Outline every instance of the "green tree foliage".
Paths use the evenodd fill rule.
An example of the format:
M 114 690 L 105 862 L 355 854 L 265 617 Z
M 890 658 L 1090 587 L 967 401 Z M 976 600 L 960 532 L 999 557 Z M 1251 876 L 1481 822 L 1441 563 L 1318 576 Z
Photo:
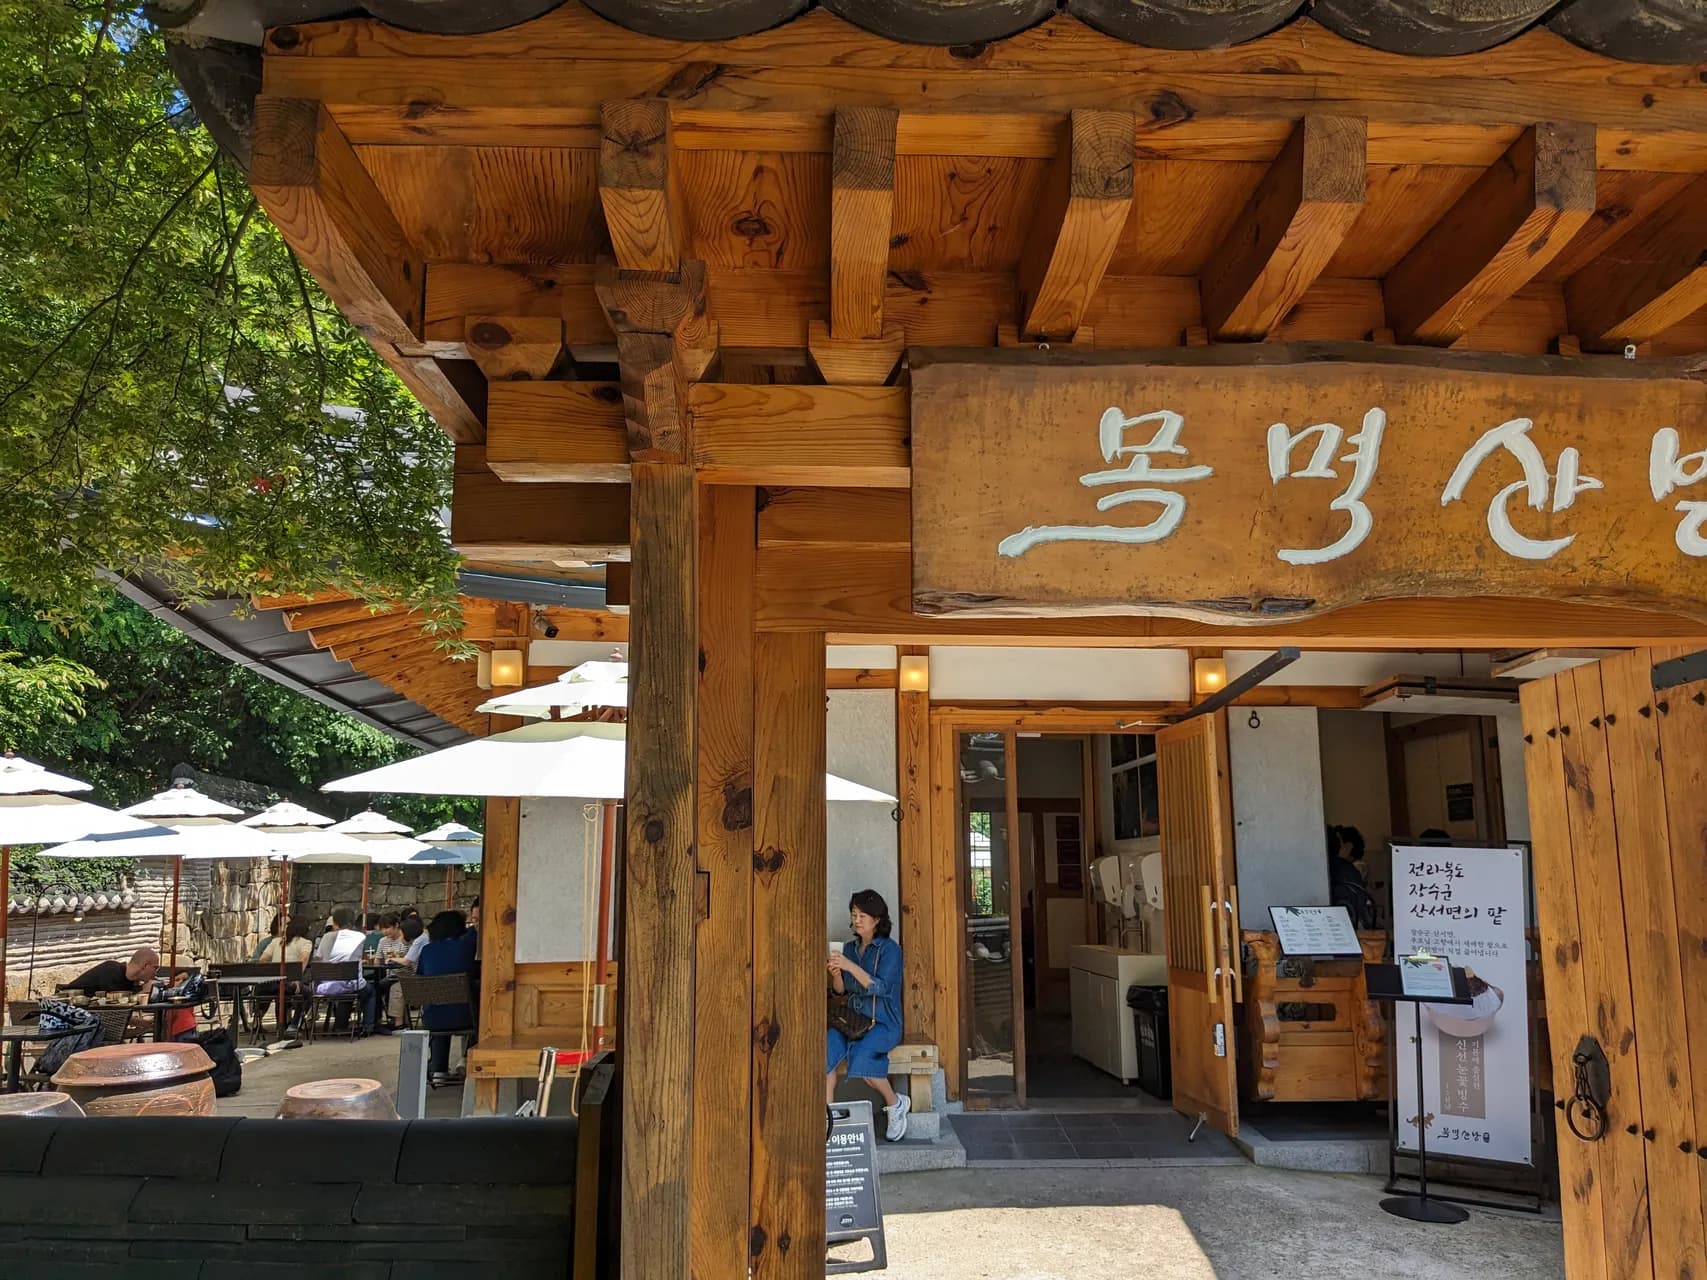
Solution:
M 163 44 L 135 6 L 79 0 L 0 0 L 0 578 L 61 621 L 82 619 L 100 597 L 99 569 L 161 564 L 181 592 L 307 591 L 335 587 L 419 605 L 441 632 L 455 628 L 454 559 L 438 517 L 448 491 L 450 445 L 364 341 L 319 292 L 256 204 L 237 166 L 219 154 L 170 74 Z
M 365 806 L 366 797 L 320 794 L 317 787 L 327 780 L 410 756 L 415 749 L 359 721 L 285 689 L 213 653 L 130 602 L 110 593 L 81 627 L 66 632 L 39 618 L 30 603 L 0 588 L 0 634 L 26 657 L 12 666 L 76 670 L 84 690 L 99 682 L 81 714 L 65 715 L 64 704 L 45 700 L 33 709 L 7 700 L 6 683 L 0 683 L 0 733 L 10 749 L 93 784 L 92 801 L 116 807 L 132 804 L 170 785 L 169 769 L 179 763 L 265 785 L 279 795 L 338 816 Z M 374 805 L 417 830 L 453 819 L 479 827 L 479 810 L 472 802 L 421 796 L 375 797 Z

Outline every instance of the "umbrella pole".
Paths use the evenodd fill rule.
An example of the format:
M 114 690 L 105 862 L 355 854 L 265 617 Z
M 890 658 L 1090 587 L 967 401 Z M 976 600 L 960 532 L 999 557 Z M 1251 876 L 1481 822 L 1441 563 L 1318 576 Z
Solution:
M 178 963 L 178 926 L 182 865 L 182 857 L 178 856 L 174 858 L 174 875 L 170 924 L 171 940 L 169 945 L 170 955 L 168 969 L 168 986 L 172 985 L 172 980 Z
M 290 918 L 289 901 L 290 863 L 286 860 L 281 862 L 281 917 L 286 932 L 278 939 L 279 951 L 279 976 L 277 1000 L 277 1022 L 280 1038 L 284 1039 L 286 1012 L 286 957 Z
M 0 845 L 0 1003 L 6 999 L 6 952 L 7 948 L 10 894 L 9 882 L 11 845 Z
M 361 925 L 365 930 L 368 911 L 371 863 L 364 862 L 362 866 L 361 915 Z
M 454 866 L 447 864 L 445 872 L 445 907 L 447 911 L 452 909 L 454 893 L 453 882 Z
M 607 1044 L 608 939 L 611 908 L 610 884 L 613 876 L 614 852 L 617 802 L 608 800 L 602 803 L 600 857 L 596 896 L 597 933 L 595 942 L 594 1051 L 603 1050 Z

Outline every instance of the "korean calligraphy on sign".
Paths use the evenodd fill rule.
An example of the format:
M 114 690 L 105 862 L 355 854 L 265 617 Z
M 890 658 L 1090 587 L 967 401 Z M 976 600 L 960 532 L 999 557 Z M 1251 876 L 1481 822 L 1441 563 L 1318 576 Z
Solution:
M 1085 355 L 1054 362 L 1022 352 L 917 353 L 913 367 L 914 603 L 921 611 L 1008 612 L 1026 603 L 1055 610 L 1173 612 L 1231 622 L 1314 613 L 1368 599 L 1429 595 L 1508 595 L 1591 600 L 1707 613 L 1707 382 L 1686 373 L 1645 372 L 1633 361 L 1539 363 L 1521 358 L 1404 351 L 1385 361 L 1313 359 L 1293 363 L 1246 348 L 1207 348 L 1148 364 Z

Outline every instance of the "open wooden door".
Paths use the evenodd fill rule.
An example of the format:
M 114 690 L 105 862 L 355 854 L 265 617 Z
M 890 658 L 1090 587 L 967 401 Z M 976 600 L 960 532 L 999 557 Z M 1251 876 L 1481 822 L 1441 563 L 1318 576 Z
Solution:
M 1235 1042 L 1235 901 L 1227 722 L 1223 711 L 1164 729 L 1157 734 L 1159 807 L 1169 999 L 1169 1024 L 1173 1097 L 1175 1110 L 1206 1121 L 1229 1136 L 1238 1130 Z
M 1600 1132 L 1575 1108 L 1555 1112 L 1565 1259 L 1569 1280 L 1693 1276 L 1707 1274 L 1707 1160 L 1702 1156 L 1707 1104 L 1707 862 L 1702 855 L 1707 822 L 1707 683 L 1694 663 L 1677 664 L 1697 646 L 1679 650 L 1639 649 L 1524 684 L 1521 697 L 1539 935 L 1554 1093 L 1562 1101 L 1575 1093 L 1575 1054 L 1586 1038 L 1605 1057 L 1610 1088 Z

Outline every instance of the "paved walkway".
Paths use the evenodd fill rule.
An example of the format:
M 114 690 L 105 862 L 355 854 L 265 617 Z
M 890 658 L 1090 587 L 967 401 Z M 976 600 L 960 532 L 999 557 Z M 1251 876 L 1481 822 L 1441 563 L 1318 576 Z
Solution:
M 328 1036 L 307 1045 L 245 1062 L 243 1070 L 243 1086 L 239 1094 L 217 1101 L 218 1114 L 231 1116 L 272 1117 L 287 1089 L 296 1084 L 337 1077 L 361 1077 L 379 1080 L 390 1093 L 395 1091 L 398 1066 L 399 1042 L 395 1037 L 379 1036 L 353 1041 L 341 1036 Z M 428 1115 L 453 1117 L 461 1114 L 461 1088 L 442 1088 L 428 1092 Z
M 1374 1178 L 1241 1167 L 1117 1169 L 973 1169 L 891 1176 L 882 1186 L 890 1276 L 914 1280 L 1236 1280 L 1470 1280 L 1556 1280 L 1564 1274 L 1558 1221 L 1472 1209 L 1470 1222 L 1456 1226 L 1427 1226 L 1395 1218 L 1378 1209 L 1382 1183 Z

